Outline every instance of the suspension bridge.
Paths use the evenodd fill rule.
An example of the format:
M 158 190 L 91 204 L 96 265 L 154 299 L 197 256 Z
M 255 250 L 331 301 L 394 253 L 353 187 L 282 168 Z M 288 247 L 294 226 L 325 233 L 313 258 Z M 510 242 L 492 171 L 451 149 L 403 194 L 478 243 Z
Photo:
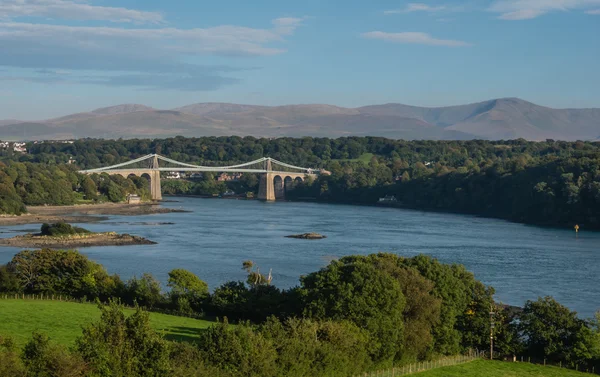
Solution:
M 264 157 L 250 162 L 228 166 L 203 166 L 190 164 L 177 161 L 158 154 L 149 154 L 130 161 L 110 166 L 79 171 L 84 174 L 117 174 L 127 178 L 131 176 L 145 177 L 149 179 L 150 183 L 151 199 L 156 200 L 162 200 L 161 185 L 161 172 L 198 172 L 233 173 L 249 173 L 260 174 L 258 199 L 272 201 L 285 198 L 285 191 L 290 188 L 295 182 L 302 181 L 309 177 L 316 177 L 321 174 L 329 174 L 325 170 L 306 168 L 295 166 L 278 161 L 269 157 Z

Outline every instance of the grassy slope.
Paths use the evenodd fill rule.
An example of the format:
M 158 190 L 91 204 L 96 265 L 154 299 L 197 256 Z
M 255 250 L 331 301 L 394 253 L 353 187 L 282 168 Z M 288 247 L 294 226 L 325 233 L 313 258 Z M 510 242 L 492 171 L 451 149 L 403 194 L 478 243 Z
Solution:
M 373 153 L 365 153 L 355 159 L 335 159 L 331 161 L 348 162 L 361 162 L 368 165 L 374 155 Z
M 454 366 L 435 369 L 428 371 L 419 373 L 418 377 L 577 377 L 590 376 L 588 374 L 560 368 L 547 366 L 542 366 L 526 363 L 477 360 L 472 362 Z
M 54 341 L 67 345 L 73 344 L 75 339 L 80 335 L 82 326 L 98 320 L 100 316 L 100 312 L 96 305 L 54 301 L 16 300 L 4 300 L 0 301 L 0 335 L 14 337 L 18 344 L 23 344 L 29 340 L 33 331 L 40 331 L 46 333 Z M 156 313 L 150 313 L 151 324 L 155 329 L 163 331 L 167 339 L 176 340 L 193 341 L 201 329 L 207 328 L 212 322 Z M 126 313 L 133 314 L 133 309 L 126 309 Z

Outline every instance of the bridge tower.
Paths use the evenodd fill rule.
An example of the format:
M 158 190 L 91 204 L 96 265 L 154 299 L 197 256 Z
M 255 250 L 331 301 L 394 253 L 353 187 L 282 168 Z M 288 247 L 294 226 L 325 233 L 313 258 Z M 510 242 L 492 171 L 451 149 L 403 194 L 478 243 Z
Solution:
M 274 179 L 274 174 L 270 172 L 272 171 L 272 167 L 271 160 L 267 159 L 265 162 L 265 169 L 267 172 L 260 175 L 258 198 L 259 200 L 272 201 L 276 200 L 275 192 Z
M 159 164 L 157 155 L 154 155 L 152 160 L 151 167 L 149 172 L 150 178 L 150 186 L 151 196 L 152 200 L 162 200 L 161 184 L 160 171 L 158 170 Z

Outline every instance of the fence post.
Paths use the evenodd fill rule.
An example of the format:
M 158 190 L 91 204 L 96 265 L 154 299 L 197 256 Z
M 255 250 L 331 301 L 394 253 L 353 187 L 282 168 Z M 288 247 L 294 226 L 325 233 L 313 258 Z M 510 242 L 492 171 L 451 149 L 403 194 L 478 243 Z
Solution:
M 544 357 L 543 365 L 546 366 L 546 360 Z
M 521 362 L 523 362 L 523 356 L 521 356 Z
M 528 357 L 528 362 L 531 363 L 531 357 Z
M 562 368 L 562 361 L 559 361 L 559 368 Z

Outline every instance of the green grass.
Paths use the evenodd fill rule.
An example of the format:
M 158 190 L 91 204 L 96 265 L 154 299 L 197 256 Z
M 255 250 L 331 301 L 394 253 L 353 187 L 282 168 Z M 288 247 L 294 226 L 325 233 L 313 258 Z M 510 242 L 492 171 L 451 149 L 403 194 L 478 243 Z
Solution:
M 100 316 L 100 311 L 96 305 L 67 302 L 38 300 L 2 299 L 0 303 L 0 335 L 13 337 L 19 345 L 25 344 L 31 337 L 32 331 L 40 331 L 45 333 L 54 341 L 68 346 L 74 344 L 75 339 L 80 336 L 82 326 L 98 320 Z M 157 313 L 150 313 L 150 319 L 152 327 L 164 333 L 166 339 L 182 341 L 194 341 L 201 330 L 210 326 L 212 322 Z M 127 314 L 133 313 L 134 309 L 125 309 Z
M 478 360 L 449 367 L 444 367 L 418 373 L 418 377 L 581 377 L 591 375 L 562 368 L 547 366 L 536 365 L 527 363 L 494 361 L 484 360 Z
M 373 153 L 365 153 L 363 154 L 357 158 L 353 159 L 335 159 L 331 161 L 350 162 L 361 162 L 368 165 L 374 155 Z

